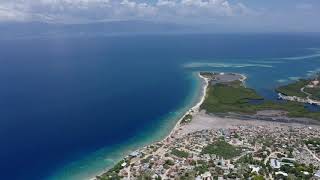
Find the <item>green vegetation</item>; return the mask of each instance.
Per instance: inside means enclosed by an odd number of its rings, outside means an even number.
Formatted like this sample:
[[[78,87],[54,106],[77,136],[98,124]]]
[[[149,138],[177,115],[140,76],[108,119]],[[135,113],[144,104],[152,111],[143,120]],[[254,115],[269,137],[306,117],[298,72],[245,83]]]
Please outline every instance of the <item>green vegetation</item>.
[[[262,161],[260,161],[252,158],[254,157],[251,155],[246,155],[237,160],[237,163],[244,164],[249,164],[258,165],[263,167],[265,166]]]
[[[194,180],[196,177],[197,173],[195,171],[189,170],[191,171],[188,171],[180,176],[179,179],[180,180]]]
[[[313,150],[317,153],[320,153],[320,138],[312,138],[310,139],[305,141],[305,143],[309,148],[313,148],[311,149]]]
[[[148,163],[152,158],[151,154],[150,156],[147,157],[141,160],[141,163]]]
[[[291,176],[295,176],[298,179],[310,179],[315,170],[314,166],[311,163],[309,166],[302,164],[294,163],[294,166],[285,165],[281,166],[280,170],[287,173],[293,175]],[[308,172],[310,174],[304,174],[304,172]]]
[[[187,116],[186,114],[182,120],[181,119],[181,124],[183,124],[190,123],[192,119],[192,115],[191,114],[187,114]]]
[[[264,99],[256,93],[253,89],[251,89],[244,87],[240,81],[237,81],[230,84],[217,84],[213,86],[210,86],[207,91],[207,96],[204,102],[201,106],[202,109],[206,109],[209,112],[219,113],[234,112],[240,112],[252,113],[256,112],[251,108],[247,108],[248,105],[250,100],[259,100]]]
[[[248,88],[244,87],[240,81],[236,81],[228,84],[218,84],[208,87],[207,92],[207,96],[204,102],[200,107],[210,113],[225,113],[232,112],[242,114],[254,114],[258,111],[265,110],[281,110],[286,111],[289,117],[305,117],[313,119],[320,120],[320,112],[312,112],[305,108],[303,103],[293,102],[289,102],[281,103],[270,101],[261,101],[261,103],[250,103],[250,101],[263,100],[263,97],[257,94],[255,90]],[[293,87],[302,87],[302,79],[299,84]],[[290,86],[286,91],[289,92],[289,88],[293,92],[294,88]],[[281,89],[284,91],[282,87]]]
[[[264,103],[256,105],[250,105],[250,107],[255,109],[256,111],[265,110],[282,110],[288,112],[288,117],[304,117],[313,119],[320,120],[320,112],[312,112],[305,108],[303,103],[293,102],[289,101],[284,103],[277,103],[270,101],[269,101],[264,102]]]
[[[122,165],[125,161],[123,160],[119,162],[115,165],[115,166],[102,175],[100,176],[95,177],[99,180],[119,180],[122,178],[118,176],[118,172],[119,173],[121,169],[123,169]]]
[[[200,165],[195,167],[194,169],[198,174],[202,174],[208,171],[209,170],[207,165],[206,164],[202,164]]]
[[[320,145],[320,138],[312,138],[305,141],[305,143],[306,145],[310,144],[314,146],[316,146]]]
[[[172,154],[180,158],[186,158],[190,155],[188,154],[190,153],[176,149],[172,149],[171,154]]]
[[[189,171],[185,173],[178,178],[181,180],[194,180],[196,177],[196,172],[194,171]]]
[[[174,165],[174,162],[171,160],[167,159],[165,162],[165,164],[170,166]]]
[[[316,88],[305,88],[304,91],[310,94],[311,94],[313,95],[309,98],[316,100],[319,100],[320,102],[320,88],[318,87]]]
[[[265,178],[264,177],[260,175],[257,175],[252,178],[254,180],[264,180]]]
[[[220,140],[208,145],[205,147],[204,148],[201,153],[204,154],[214,154],[218,156],[220,156],[226,159],[231,159],[231,158],[239,156],[241,153],[241,149],[233,146],[224,141]]]
[[[294,83],[288,85],[282,86],[276,89],[276,91],[285,95],[290,96],[295,96],[305,98],[310,94],[311,94],[310,98],[316,100],[320,100],[320,88],[319,86],[309,87],[306,85],[311,84],[312,80],[308,79],[309,80],[301,79]],[[304,88],[304,92],[301,91],[302,88]],[[320,74],[317,78],[318,79],[320,78]],[[304,93],[305,92],[307,93]]]
[[[168,159],[166,160],[165,161],[165,162],[163,166],[165,169],[169,169],[171,165],[172,167],[174,165],[174,161],[173,161],[169,159]]]
[[[276,91],[283,94],[289,96],[293,96],[302,97],[304,98],[308,96],[305,93],[301,92],[301,88],[305,87],[309,82],[308,80],[303,80],[301,79],[294,83],[288,85],[282,86],[276,89]]]

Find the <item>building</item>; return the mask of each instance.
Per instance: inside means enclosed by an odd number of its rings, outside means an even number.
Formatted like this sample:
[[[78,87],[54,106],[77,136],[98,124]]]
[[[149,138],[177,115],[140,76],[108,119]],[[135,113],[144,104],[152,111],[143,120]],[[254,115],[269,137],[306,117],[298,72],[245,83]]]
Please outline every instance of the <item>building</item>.
[[[280,169],[281,165],[280,161],[279,161],[276,159],[270,159],[270,166],[274,169]]]

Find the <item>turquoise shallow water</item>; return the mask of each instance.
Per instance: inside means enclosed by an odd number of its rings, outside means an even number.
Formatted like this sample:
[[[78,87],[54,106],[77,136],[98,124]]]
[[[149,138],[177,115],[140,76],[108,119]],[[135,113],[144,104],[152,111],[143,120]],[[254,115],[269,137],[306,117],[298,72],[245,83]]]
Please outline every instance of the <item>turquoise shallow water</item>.
[[[198,103],[202,95],[203,80],[198,76],[198,72],[190,72],[187,76],[191,83],[190,92],[181,106],[181,108],[169,113],[165,116],[160,119],[159,124],[155,124],[151,129],[143,131],[133,138],[130,139],[124,143],[111,147],[113,148],[106,147],[85,157],[85,158],[73,162],[64,167],[58,171],[59,173],[55,174],[47,179],[50,180],[71,180],[88,179],[92,178],[111,167],[120,160],[127,155],[132,152],[144,146],[161,140],[167,136],[180,118],[191,108]],[[154,129],[158,129],[155,132]]]
[[[149,143],[159,140],[169,132],[179,117],[194,104],[198,97],[199,83],[193,73],[199,71],[218,71],[243,73],[248,76],[247,85],[258,90],[266,98],[275,99],[274,87],[288,83],[300,77],[307,77],[319,70],[319,60],[320,34],[281,34],[225,34],[213,35],[209,34],[141,35],[111,37],[27,39],[5,40],[0,42],[0,83],[4,86],[0,87],[0,166],[2,179],[27,180],[58,179],[82,179],[100,172],[113,164],[130,151]]]

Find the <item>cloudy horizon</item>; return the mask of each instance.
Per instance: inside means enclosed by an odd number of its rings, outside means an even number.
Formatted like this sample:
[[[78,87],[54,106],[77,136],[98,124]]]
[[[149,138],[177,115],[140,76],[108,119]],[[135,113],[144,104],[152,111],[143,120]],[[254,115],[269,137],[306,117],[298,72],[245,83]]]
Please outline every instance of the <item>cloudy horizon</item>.
[[[167,22],[181,24],[219,24],[227,26],[231,28],[244,27],[248,29],[268,29],[302,31],[320,32],[320,23],[316,21],[320,14],[320,2],[316,0],[285,0],[279,1],[271,0],[267,2],[257,2],[253,0],[148,0],[52,0],[2,0],[0,3],[0,22],[32,22],[30,21],[57,23],[63,23],[67,24],[115,21],[132,20],[139,20],[159,22]]]

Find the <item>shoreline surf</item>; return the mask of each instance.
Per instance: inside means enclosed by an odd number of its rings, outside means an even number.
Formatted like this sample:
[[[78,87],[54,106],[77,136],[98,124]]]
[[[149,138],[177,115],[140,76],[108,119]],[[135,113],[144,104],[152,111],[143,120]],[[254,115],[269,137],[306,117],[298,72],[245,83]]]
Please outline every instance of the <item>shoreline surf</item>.
[[[180,126],[181,122],[185,116],[189,114],[191,115],[195,113],[199,112],[199,109],[201,105],[204,101],[206,96],[206,91],[209,84],[209,83],[208,79],[203,76],[200,75],[200,72],[198,75],[200,78],[203,84],[201,86],[202,92],[201,97],[199,102],[188,110],[176,123],[176,124],[167,136],[162,140],[160,141],[164,141],[172,135]]]
[[[181,126],[181,122],[184,118],[186,116],[189,114],[191,115],[199,112],[200,107],[203,102],[204,102],[206,95],[207,88],[209,84],[209,80],[200,74],[200,72],[198,72],[198,78],[200,78],[201,88],[201,94],[197,103],[186,111],[179,119],[171,130],[169,134],[162,139],[158,141],[155,141],[151,143],[145,145],[141,147],[136,149],[137,150],[145,148],[145,147],[158,142],[163,142],[168,140],[168,138],[170,139],[173,134],[178,131]],[[91,177],[90,180],[95,180],[97,179],[96,176],[100,176],[107,172],[109,168],[108,169],[100,173],[98,173],[95,177]],[[247,77],[243,76],[245,80],[245,78]]]

